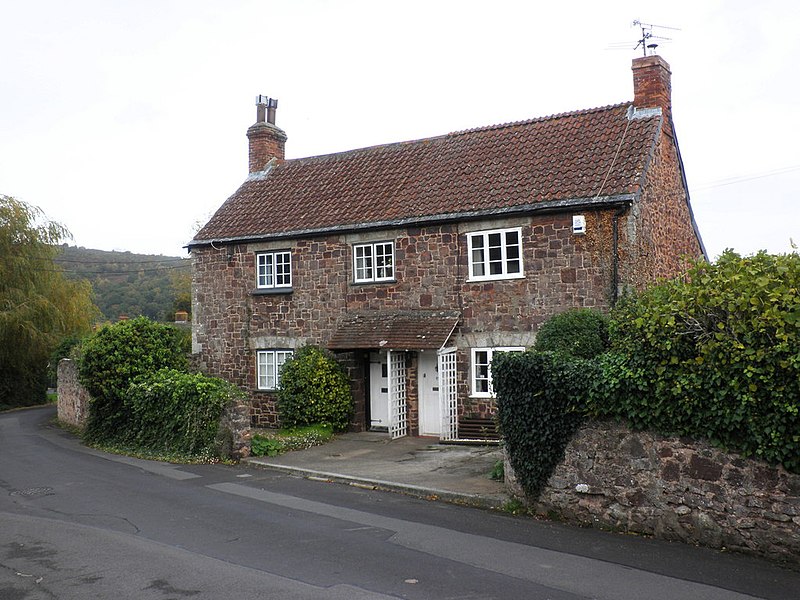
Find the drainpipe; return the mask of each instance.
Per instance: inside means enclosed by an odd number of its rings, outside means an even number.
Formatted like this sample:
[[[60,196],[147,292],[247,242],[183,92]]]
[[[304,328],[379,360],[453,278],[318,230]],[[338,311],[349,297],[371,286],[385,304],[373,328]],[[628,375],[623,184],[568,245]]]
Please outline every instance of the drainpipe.
[[[619,295],[618,289],[619,287],[619,255],[618,251],[619,239],[619,218],[624,215],[630,206],[626,205],[618,209],[614,214],[612,218],[612,293],[611,304],[612,308],[616,305]]]

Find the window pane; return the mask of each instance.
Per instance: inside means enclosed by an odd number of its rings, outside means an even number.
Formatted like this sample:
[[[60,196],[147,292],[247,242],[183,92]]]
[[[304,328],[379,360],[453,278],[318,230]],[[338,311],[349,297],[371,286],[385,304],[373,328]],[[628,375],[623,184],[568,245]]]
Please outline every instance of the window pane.
[[[373,271],[372,246],[369,245],[355,246],[355,264],[356,270],[355,277],[356,281],[368,281],[374,279]]]
[[[489,371],[490,353],[487,351],[474,351],[474,372],[475,376],[474,383],[474,393],[487,393],[490,391],[489,382]]]
[[[274,285],[273,280],[272,259],[274,255],[268,254],[259,254],[257,257],[257,287],[271,287]]]
[[[494,279],[522,273],[521,236],[519,230],[501,230],[469,235],[470,256],[469,254],[470,276],[474,278]]]
[[[502,237],[500,233],[493,233],[488,235],[489,255],[489,275],[503,275],[503,266],[502,241]]]
[[[392,258],[393,250],[393,243],[382,243],[375,245],[375,253],[376,279],[388,279],[393,277],[393,262]]]
[[[258,387],[261,389],[270,389],[274,388],[274,352],[262,351],[258,353]]]
[[[266,370],[266,389],[276,389],[276,383],[275,366],[273,362],[268,362]]]
[[[275,286],[287,287],[291,287],[291,254],[288,252],[275,253]]]
[[[485,274],[484,253],[483,249],[479,248],[473,248],[472,253],[472,276],[477,277],[484,276]]]
[[[515,231],[506,232],[506,272],[510,274],[513,273],[520,273],[521,269],[519,232]]]
[[[293,351],[277,351],[276,354],[276,367],[275,388],[279,387],[280,383],[280,369],[285,363],[293,355]]]
[[[266,377],[265,373],[266,367],[266,353],[262,352],[258,352],[257,357],[257,386],[260,390],[266,388]]]

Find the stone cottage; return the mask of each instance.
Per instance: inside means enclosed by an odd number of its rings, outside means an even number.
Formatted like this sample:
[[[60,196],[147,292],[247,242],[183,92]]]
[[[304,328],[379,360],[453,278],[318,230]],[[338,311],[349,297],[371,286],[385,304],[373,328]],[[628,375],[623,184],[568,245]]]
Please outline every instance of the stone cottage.
[[[610,308],[622,290],[681,273],[687,258],[705,255],[692,213],[671,110],[671,75],[669,65],[657,55],[632,60],[634,101],[438,136],[306,158],[285,158],[286,133],[275,125],[277,101],[263,96],[257,98],[257,122],[249,128],[249,176],[188,245],[193,259],[193,350],[206,372],[229,380],[249,391],[253,426],[277,425],[275,400],[281,365],[302,344],[313,343],[333,350],[351,374],[355,400],[353,428],[387,431],[393,436],[420,435],[452,439],[474,437],[490,429],[495,408],[490,364],[494,352],[521,350],[531,345],[542,321],[570,307]]]

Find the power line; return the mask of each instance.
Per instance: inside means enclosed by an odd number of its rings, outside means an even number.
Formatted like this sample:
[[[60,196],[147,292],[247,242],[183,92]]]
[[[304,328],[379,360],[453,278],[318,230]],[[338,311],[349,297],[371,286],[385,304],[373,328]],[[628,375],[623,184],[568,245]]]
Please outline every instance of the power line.
[[[175,271],[185,269],[189,265],[179,265],[175,266],[171,266],[144,268],[120,271],[101,271],[58,269],[44,269],[44,268],[30,269],[40,272],[56,272],[78,276],[89,275],[124,275],[170,271]],[[59,261],[52,261],[57,264]]]
[[[734,176],[713,181],[707,183],[692,187],[693,191],[698,191],[742,183],[753,180],[776,176],[800,170],[800,165],[793,165],[772,170],[760,173],[740,176]]]
[[[143,264],[167,264],[181,262],[189,263],[190,259],[178,258],[171,258],[150,260],[130,261],[115,260],[111,259],[107,260],[90,260],[80,259],[64,258],[60,255],[53,259],[59,262],[65,262],[79,264],[99,264],[120,263],[128,265]]]

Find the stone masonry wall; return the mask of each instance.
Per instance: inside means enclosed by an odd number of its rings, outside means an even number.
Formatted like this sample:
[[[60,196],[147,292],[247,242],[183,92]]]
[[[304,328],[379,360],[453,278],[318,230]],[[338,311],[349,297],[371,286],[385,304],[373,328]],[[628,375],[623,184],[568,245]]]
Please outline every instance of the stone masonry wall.
[[[663,278],[672,278],[686,270],[689,260],[702,257],[702,250],[691,224],[691,216],[686,193],[683,187],[677,152],[671,137],[662,135],[655,148],[648,167],[648,177],[642,192],[640,201],[632,206],[628,215],[620,228],[621,270],[622,279],[626,285],[640,289],[646,285]]]
[[[325,346],[339,319],[348,312],[370,310],[460,310],[462,321],[449,343],[458,346],[460,413],[489,418],[495,411],[492,399],[470,398],[470,347],[531,346],[538,326],[551,315],[570,307],[608,308],[612,286],[611,245],[603,241],[610,237],[610,211],[582,211],[587,221],[586,235],[572,234],[572,214],[539,215],[478,222],[326,236],[309,239],[197,248],[193,249],[194,270],[193,347],[207,373],[227,379],[250,393],[254,426],[277,426],[274,394],[255,389],[255,354],[258,349],[296,348],[307,342]],[[482,282],[468,282],[467,233],[504,227],[521,227],[525,278]],[[395,281],[375,283],[353,283],[352,244],[389,240],[395,243]],[[287,249],[292,251],[293,290],[265,294],[255,290],[255,252]]]
[[[63,422],[81,428],[85,425],[88,410],[89,394],[78,381],[78,373],[77,364],[69,359],[60,359],[57,369],[57,409],[58,419]]]
[[[635,432],[615,423],[594,423],[584,427],[570,442],[564,459],[533,506],[537,512],[562,518],[568,521],[708,546],[752,553],[800,566],[800,476],[766,464],[724,452],[705,443]]]

